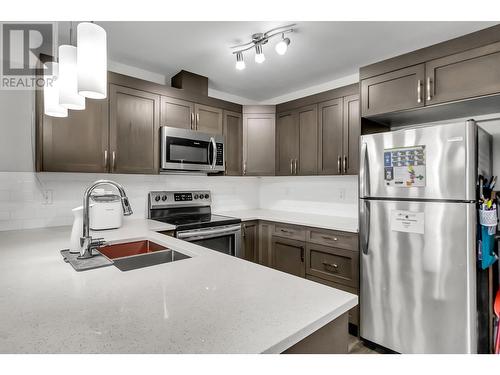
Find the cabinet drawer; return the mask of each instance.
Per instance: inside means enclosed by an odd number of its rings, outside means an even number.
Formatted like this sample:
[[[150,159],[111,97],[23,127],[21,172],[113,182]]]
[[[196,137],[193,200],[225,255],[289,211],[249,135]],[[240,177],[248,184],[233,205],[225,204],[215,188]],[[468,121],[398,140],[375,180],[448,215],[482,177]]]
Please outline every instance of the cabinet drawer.
[[[356,288],[350,287],[344,285],[329,281],[310,275],[306,275],[306,279],[320,283],[324,285],[328,286],[347,292],[354,294],[359,296],[359,292]],[[348,314],[349,318],[349,323],[359,326],[359,302],[358,305],[349,310]]]
[[[358,288],[359,282],[359,266],[358,253],[353,251],[308,243],[306,247],[306,273],[315,276],[356,288]]]
[[[286,224],[275,224],[274,231],[274,235],[286,238],[299,240],[304,241],[305,241],[306,237],[306,230],[301,227],[288,225]]]
[[[339,232],[326,230],[316,229],[310,229],[308,232],[307,241],[312,243],[340,248],[349,250],[358,251],[358,235],[344,232]]]

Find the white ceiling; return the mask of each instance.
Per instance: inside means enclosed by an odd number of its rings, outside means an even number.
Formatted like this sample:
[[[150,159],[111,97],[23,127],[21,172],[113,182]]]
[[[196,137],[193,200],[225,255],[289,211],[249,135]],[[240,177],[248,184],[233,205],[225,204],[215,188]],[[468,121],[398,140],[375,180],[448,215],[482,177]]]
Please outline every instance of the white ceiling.
[[[262,32],[288,22],[97,22],[108,31],[108,59],[163,75],[168,79],[182,69],[190,71],[209,77],[210,88],[256,101],[268,101],[269,99],[357,73],[359,67],[493,25],[495,22],[297,22],[296,32],[290,35],[291,44],[286,55],[280,56],[274,52],[274,41],[264,46],[266,61],[259,65],[255,63],[253,50],[245,54],[247,68],[241,72],[234,69],[235,58],[231,53],[230,46],[250,40],[251,33]]]

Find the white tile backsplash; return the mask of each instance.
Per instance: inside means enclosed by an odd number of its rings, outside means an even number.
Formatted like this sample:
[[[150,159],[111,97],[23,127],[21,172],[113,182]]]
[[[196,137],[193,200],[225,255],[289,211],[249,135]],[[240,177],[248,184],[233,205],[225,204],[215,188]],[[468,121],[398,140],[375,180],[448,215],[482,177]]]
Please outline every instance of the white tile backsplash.
[[[298,176],[296,177],[262,177],[259,190],[260,200],[260,207],[270,209],[288,211],[295,211],[314,214],[331,215],[345,217],[358,217],[358,176]]]
[[[189,190],[204,189],[212,191],[212,206],[214,211],[221,211],[263,208],[350,217],[357,216],[357,178],[349,176],[274,177],[250,177],[155,175],[124,175],[64,173],[0,172],[0,231],[64,225],[72,224],[71,208],[81,205],[84,189],[97,179],[111,179],[123,184],[131,203],[135,217],[146,217],[147,209],[147,193],[152,190]],[[45,204],[42,193],[47,190],[52,190],[52,204]]]

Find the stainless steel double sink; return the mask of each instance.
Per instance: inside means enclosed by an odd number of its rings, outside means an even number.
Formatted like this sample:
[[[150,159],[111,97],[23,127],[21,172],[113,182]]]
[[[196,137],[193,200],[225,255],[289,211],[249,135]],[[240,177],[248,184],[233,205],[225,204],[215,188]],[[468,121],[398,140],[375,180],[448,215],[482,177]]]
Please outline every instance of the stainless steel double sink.
[[[127,271],[180,260],[192,258],[189,256],[165,247],[149,240],[140,240],[131,242],[106,245],[98,249],[101,254],[112,262],[116,267],[122,271]]]

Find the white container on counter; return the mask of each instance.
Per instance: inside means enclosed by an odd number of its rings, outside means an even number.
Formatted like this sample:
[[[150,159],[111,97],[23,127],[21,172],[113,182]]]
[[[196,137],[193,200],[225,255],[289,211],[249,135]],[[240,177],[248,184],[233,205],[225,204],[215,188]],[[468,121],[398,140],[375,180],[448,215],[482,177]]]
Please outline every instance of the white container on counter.
[[[95,194],[90,197],[91,201],[90,216],[90,229],[95,230],[99,230],[116,229],[122,227],[123,215],[123,211],[120,196],[113,194],[110,192],[105,192],[100,194]]]

